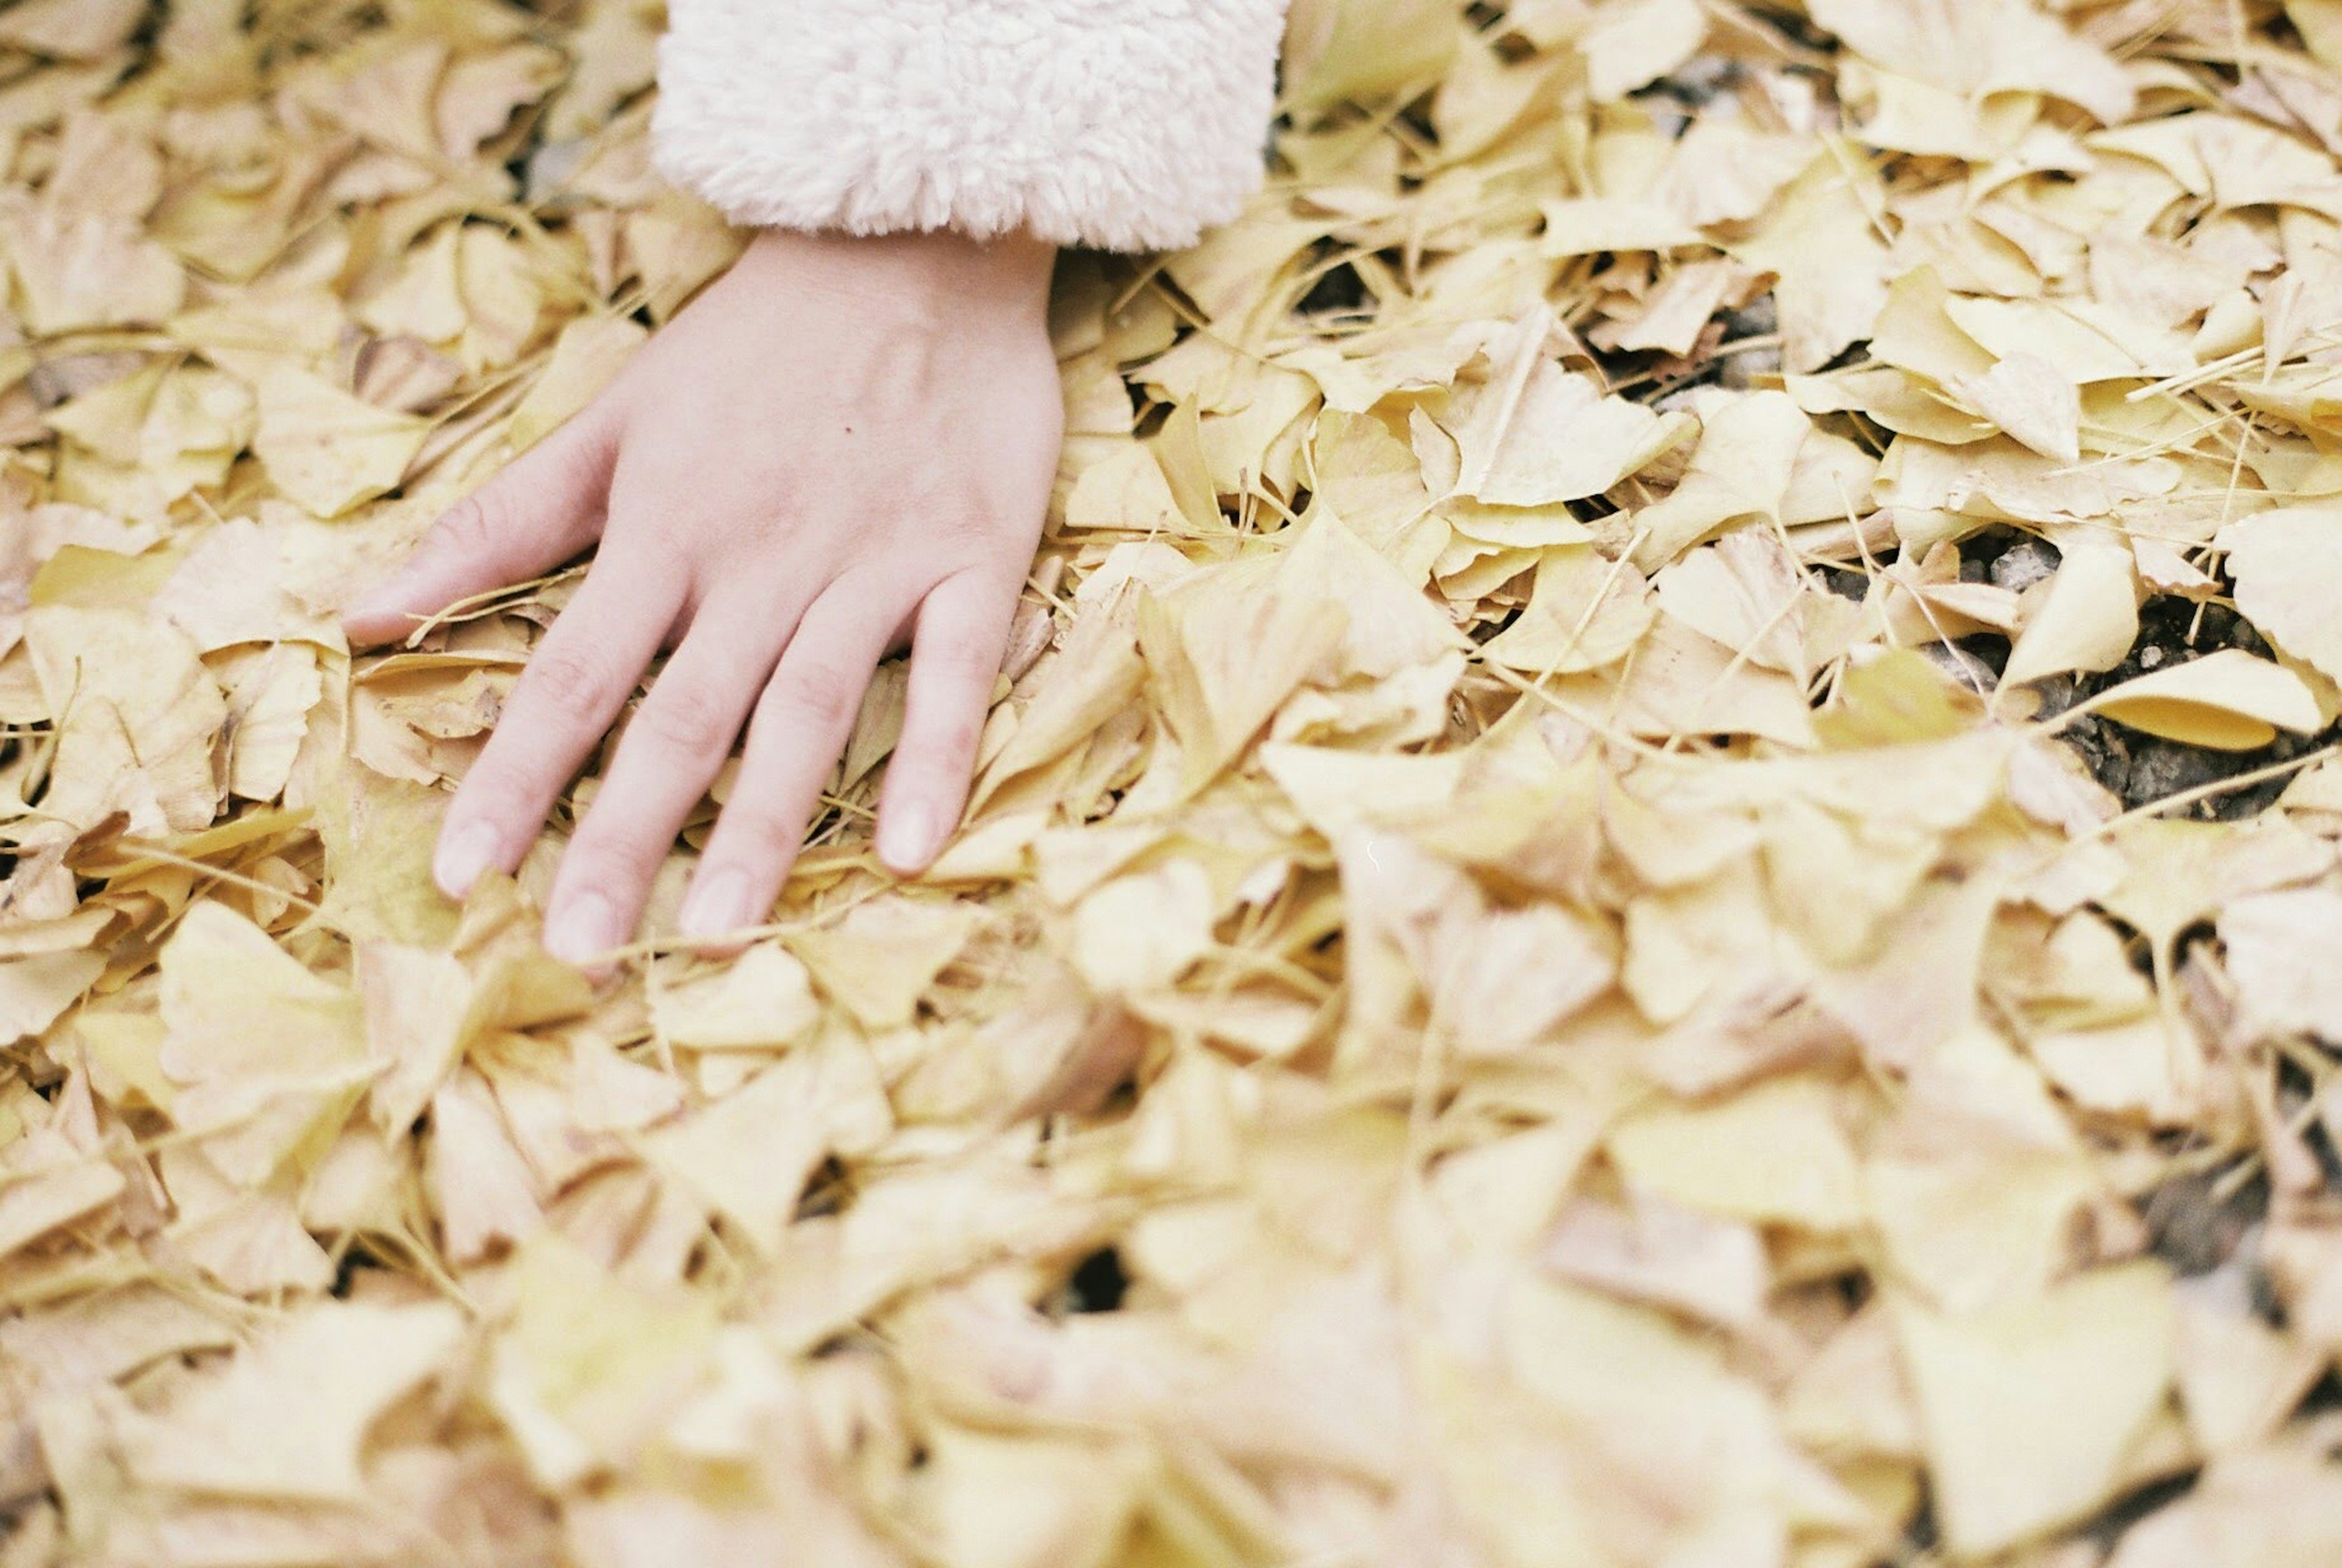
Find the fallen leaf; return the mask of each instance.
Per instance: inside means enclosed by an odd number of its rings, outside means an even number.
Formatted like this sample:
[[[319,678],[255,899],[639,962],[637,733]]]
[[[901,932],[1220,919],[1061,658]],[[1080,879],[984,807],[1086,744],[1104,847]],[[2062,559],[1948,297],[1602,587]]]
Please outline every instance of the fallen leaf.
[[[2167,1395],[2172,1375],[2174,1317],[2168,1277],[2157,1263],[2141,1263],[2085,1274],[2034,1300],[1960,1318],[1944,1317],[1913,1303],[1897,1303],[1894,1318],[1923,1423],[1929,1472],[1949,1545],[1965,1555],[2008,1549],[2060,1523],[2085,1516],[2114,1493],[2125,1457]]]

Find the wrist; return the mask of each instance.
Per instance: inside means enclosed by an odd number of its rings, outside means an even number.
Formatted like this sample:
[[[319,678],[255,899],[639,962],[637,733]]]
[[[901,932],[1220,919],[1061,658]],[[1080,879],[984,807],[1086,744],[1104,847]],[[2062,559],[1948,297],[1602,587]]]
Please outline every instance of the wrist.
[[[777,286],[843,296],[855,303],[914,310],[973,308],[1044,314],[1057,250],[1055,245],[1018,233],[981,240],[950,230],[912,231],[870,235],[770,229],[759,232],[740,265],[770,276]]]

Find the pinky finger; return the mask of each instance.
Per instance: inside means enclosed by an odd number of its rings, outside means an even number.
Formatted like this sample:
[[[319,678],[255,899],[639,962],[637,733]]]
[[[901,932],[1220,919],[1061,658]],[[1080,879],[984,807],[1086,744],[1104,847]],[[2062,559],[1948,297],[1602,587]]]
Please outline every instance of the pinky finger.
[[[926,594],[916,615],[903,730],[887,772],[877,842],[880,859],[897,874],[915,874],[933,862],[965,806],[975,759],[1006,647],[1019,583],[972,571],[947,577]]]

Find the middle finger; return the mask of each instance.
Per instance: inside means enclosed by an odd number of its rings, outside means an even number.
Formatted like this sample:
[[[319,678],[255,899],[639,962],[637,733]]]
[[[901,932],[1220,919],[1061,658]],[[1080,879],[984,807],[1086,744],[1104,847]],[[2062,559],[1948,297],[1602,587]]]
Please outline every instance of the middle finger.
[[[900,608],[878,602],[866,584],[848,578],[835,582],[813,602],[791,638],[754,714],[736,784],[704,850],[681,923],[689,935],[710,936],[756,924],[768,912],[796,854],[822,786],[849,739],[871,676],[903,620]]]
[[[680,603],[681,592],[662,574],[612,559],[606,551],[530,657],[486,744],[461,784],[443,824],[434,867],[435,879],[450,896],[461,898],[482,870],[514,870],[541,829],[554,800],[576,772],[630,694]]]
[[[637,924],[656,877],[681,827],[727,757],[787,635],[794,614],[765,590],[741,585],[708,599],[622,736],[611,768],[564,856],[548,904],[546,947],[575,963],[626,942]]]

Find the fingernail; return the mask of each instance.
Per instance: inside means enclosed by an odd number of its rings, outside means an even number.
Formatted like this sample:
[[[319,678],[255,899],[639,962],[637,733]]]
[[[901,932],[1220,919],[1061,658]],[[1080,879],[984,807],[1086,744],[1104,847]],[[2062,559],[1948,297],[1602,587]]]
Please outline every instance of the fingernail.
[[[547,919],[544,940],[546,950],[564,961],[579,964],[621,944],[626,934],[618,928],[615,909],[605,895],[591,891],[575,894]]]
[[[501,853],[501,835],[493,823],[478,820],[443,836],[435,857],[434,876],[441,889],[451,898],[462,899],[480,875],[496,864]]]
[[[390,614],[403,607],[412,595],[418,575],[412,566],[402,568],[376,585],[345,611],[345,614],[355,617],[369,617]]]
[[[937,835],[935,814],[925,802],[915,799],[902,803],[886,814],[881,825],[879,848],[881,858],[894,868],[907,870],[923,868],[936,853]]]
[[[738,867],[722,867],[699,879],[686,898],[680,914],[680,927],[686,935],[698,937],[716,935],[741,929],[753,922],[754,913],[748,906],[748,886],[746,873]]]

